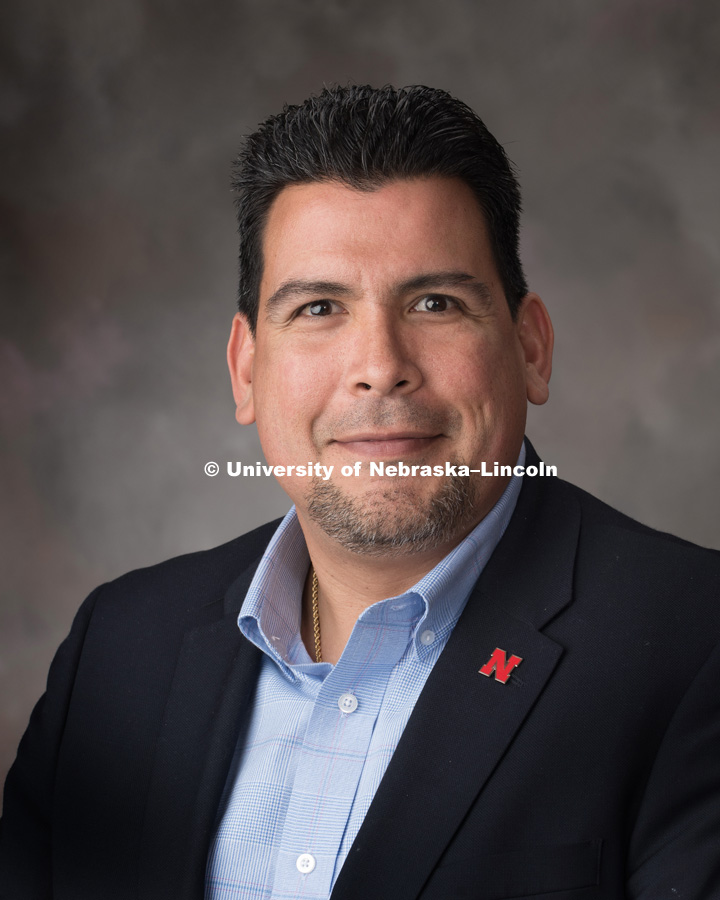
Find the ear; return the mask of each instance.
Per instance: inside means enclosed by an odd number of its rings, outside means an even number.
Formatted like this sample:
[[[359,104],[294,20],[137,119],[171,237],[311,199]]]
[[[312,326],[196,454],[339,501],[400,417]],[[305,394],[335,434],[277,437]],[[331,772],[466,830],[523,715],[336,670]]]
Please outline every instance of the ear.
[[[551,376],[554,339],[554,332],[548,311],[539,296],[530,292],[525,296],[518,311],[517,322],[518,334],[525,360],[527,397],[530,402],[537,405],[545,404],[549,395],[548,384]]]
[[[227,358],[231,379],[234,399],[236,404],[236,419],[241,424],[252,424],[255,420],[253,393],[253,367],[255,347],[255,342],[246,317],[240,313],[236,313],[233,319],[232,327],[227,349]]]

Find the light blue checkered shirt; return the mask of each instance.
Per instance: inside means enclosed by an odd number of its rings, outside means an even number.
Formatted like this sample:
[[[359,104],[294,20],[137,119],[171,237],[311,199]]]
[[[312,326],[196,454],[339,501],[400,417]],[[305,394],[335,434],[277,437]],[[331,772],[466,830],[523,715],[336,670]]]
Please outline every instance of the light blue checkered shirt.
[[[294,508],[286,515],[267,548],[241,608],[238,623],[242,633],[265,653],[246,739],[237,748],[220,809],[219,823],[208,857],[205,900],[327,900],[420,693],[466,603],[469,594],[502,535],[514,510],[522,479],[514,476],[496,505],[480,524],[428,574],[404,594],[375,603],[360,614],[338,663],[313,663],[300,638],[301,597],[310,559]],[[524,446],[518,463],[524,463]]]

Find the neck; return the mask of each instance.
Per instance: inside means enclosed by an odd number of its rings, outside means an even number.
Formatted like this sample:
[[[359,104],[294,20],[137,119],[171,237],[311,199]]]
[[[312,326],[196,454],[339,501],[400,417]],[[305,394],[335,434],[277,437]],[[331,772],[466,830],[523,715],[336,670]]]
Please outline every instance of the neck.
[[[301,636],[311,658],[315,659],[311,590],[311,572],[314,567],[318,580],[318,604],[323,662],[336,663],[343,651],[357,619],[364,609],[381,600],[404,593],[440,562],[472,529],[474,523],[451,541],[421,553],[411,551],[404,555],[381,556],[365,555],[346,550],[298,512],[312,563],[306,582],[303,597]]]

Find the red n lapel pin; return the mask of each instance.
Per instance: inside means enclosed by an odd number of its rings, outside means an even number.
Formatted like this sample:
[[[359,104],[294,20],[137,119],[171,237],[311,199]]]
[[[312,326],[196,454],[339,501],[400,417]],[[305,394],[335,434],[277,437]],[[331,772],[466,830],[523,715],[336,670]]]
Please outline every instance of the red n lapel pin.
[[[522,662],[522,658],[515,655],[511,655],[508,661],[506,651],[500,648],[496,648],[493,652],[489,660],[479,669],[479,673],[489,677],[493,672],[497,681],[504,684],[507,682],[513,669]]]

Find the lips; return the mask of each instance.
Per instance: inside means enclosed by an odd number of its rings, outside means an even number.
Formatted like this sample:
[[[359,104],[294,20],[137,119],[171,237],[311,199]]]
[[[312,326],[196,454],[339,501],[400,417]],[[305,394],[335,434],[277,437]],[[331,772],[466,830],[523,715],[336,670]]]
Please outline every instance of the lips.
[[[425,452],[433,443],[442,438],[443,434],[435,434],[404,432],[366,432],[348,435],[332,441],[343,449],[358,457],[366,457],[379,458],[383,457],[398,458]]]

